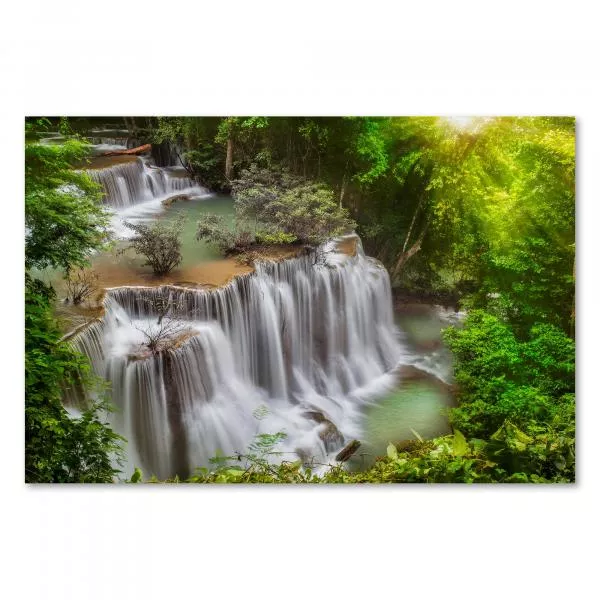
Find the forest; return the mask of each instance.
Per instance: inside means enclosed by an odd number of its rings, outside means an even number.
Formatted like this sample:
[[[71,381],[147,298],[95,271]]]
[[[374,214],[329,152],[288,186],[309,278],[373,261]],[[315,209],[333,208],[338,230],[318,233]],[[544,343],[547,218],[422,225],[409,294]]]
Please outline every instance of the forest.
[[[191,483],[569,483],[575,482],[575,118],[564,117],[28,117],[25,121],[25,482],[34,483],[186,482]],[[425,418],[424,388],[439,398]],[[439,338],[422,340],[429,327]]]

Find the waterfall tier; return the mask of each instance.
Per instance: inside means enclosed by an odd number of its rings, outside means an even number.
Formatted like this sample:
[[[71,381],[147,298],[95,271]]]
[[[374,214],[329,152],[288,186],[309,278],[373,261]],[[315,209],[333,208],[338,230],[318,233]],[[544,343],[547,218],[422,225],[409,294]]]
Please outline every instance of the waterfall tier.
[[[113,426],[128,439],[128,469],[137,466],[162,478],[177,474],[186,475],[196,467],[205,465],[218,451],[228,454],[244,451],[257,433],[286,432],[283,458],[295,461],[300,453],[325,460],[343,444],[345,438],[360,435],[360,405],[389,387],[395,378],[391,373],[403,353],[393,321],[389,275],[378,262],[364,255],[358,239],[356,256],[327,252],[325,263],[315,264],[312,256],[256,265],[256,272],[239,277],[219,290],[204,290],[169,286],[116,288],[107,291],[104,319],[72,337],[72,343],[90,358],[94,371],[111,382],[113,403],[117,406]],[[153,353],[148,350],[147,340],[164,327],[171,328],[171,342]],[[254,416],[266,405],[269,414],[260,420]]]
[[[124,209],[142,203],[157,199],[161,199],[176,192],[185,192],[196,195],[200,195],[208,193],[206,189],[197,185],[192,179],[186,176],[181,176],[180,171],[155,167],[147,160],[139,158],[137,160],[100,169],[91,169],[86,171],[92,179],[101,185],[104,192],[104,203],[115,209]]]

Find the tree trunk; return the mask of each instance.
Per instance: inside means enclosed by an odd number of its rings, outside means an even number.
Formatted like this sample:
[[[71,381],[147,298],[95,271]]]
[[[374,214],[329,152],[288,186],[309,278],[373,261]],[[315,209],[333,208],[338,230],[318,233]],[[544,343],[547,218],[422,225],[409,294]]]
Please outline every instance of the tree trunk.
[[[421,245],[429,224],[428,218],[423,229],[417,239],[407,251],[409,241],[411,236],[419,213],[423,203],[424,195],[421,195],[410,224],[401,252],[391,273],[391,277],[392,281],[400,272],[408,260],[417,253],[421,249]]]
[[[395,266],[391,274],[392,281],[397,277],[408,260],[418,252],[421,248],[421,244],[425,234],[426,228],[425,228],[415,243],[406,251],[402,251],[399,256]]]
[[[135,123],[135,119],[132,117],[123,117],[124,120],[127,128],[132,137],[135,137],[137,133],[137,128]]]
[[[343,206],[343,200],[346,192],[347,180],[347,174],[348,162],[347,162],[344,170],[341,187],[340,194],[339,207],[342,208]]]
[[[225,177],[229,182],[232,176],[233,162],[233,139],[230,134],[227,141],[226,159],[225,166]]]

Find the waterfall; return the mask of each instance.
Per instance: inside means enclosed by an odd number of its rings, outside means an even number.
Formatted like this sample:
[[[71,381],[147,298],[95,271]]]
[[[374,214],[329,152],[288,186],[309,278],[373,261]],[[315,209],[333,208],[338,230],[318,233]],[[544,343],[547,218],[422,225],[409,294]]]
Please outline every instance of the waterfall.
[[[359,238],[355,257],[329,250],[317,264],[311,254],[279,262],[260,262],[252,273],[238,277],[222,288],[210,290],[171,286],[155,287],[121,287],[107,290],[103,320],[72,336],[71,342],[89,357],[94,371],[110,382],[115,410],[113,426],[128,439],[128,473],[135,465],[161,478],[189,474],[195,467],[206,466],[217,452],[228,454],[244,451],[258,432],[288,434],[281,450],[287,460],[296,460],[300,454],[326,460],[349,439],[360,435],[361,405],[388,390],[396,378],[393,372],[403,353],[393,321],[390,284],[388,273],[379,262],[364,255]],[[153,354],[143,343],[167,322],[172,329],[170,344]],[[252,416],[265,405],[269,412],[263,420]]]
[[[181,194],[194,198],[211,195],[209,190],[199,185],[190,178],[185,170],[179,167],[171,167],[161,168],[154,165],[152,159],[139,157],[132,161],[115,164],[105,168],[89,169],[85,172],[102,187],[104,203],[112,213],[111,228],[116,238],[128,238],[134,233],[124,225],[124,221],[134,222],[147,220],[163,210],[162,202],[171,196]]]
[[[150,161],[139,158],[137,160],[120,164],[116,164],[106,168],[86,170],[87,174],[102,187],[104,194],[104,203],[114,209],[125,209],[146,202],[154,200],[162,200],[170,194],[177,192],[184,192],[195,195],[200,195],[208,193],[206,189],[199,186],[189,177],[181,175],[179,170],[154,167]]]

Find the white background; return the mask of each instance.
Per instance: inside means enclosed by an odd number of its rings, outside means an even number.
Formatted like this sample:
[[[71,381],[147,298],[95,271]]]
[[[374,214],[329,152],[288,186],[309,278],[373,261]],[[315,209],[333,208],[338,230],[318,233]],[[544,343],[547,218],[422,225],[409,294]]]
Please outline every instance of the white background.
[[[596,391],[598,188],[599,155],[598,22],[588,1],[423,2],[230,1],[221,3],[101,1],[5,2],[0,25],[0,190],[3,281],[2,306],[2,511],[0,588],[7,599],[234,598],[589,598],[598,597],[598,457],[596,437],[600,399]],[[23,485],[23,116],[28,115],[128,115],[289,114],[467,115],[560,114],[577,116],[578,300],[578,482],[575,486],[538,487],[396,486],[297,488],[291,487],[27,486]]]

